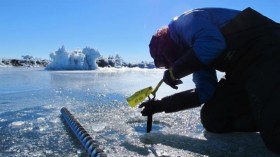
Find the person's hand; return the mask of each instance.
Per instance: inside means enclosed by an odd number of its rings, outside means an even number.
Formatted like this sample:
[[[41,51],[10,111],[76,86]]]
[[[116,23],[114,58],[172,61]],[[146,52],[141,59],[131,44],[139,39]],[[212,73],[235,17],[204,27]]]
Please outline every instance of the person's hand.
[[[159,100],[149,100],[151,101],[147,101],[141,104],[139,107],[140,108],[144,107],[144,108],[141,112],[142,116],[147,116],[152,115],[159,112],[163,112],[164,110],[163,104],[161,104]]]
[[[173,74],[172,69],[169,69],[165,71],[163,77],[163,81],[168,85],[174,89],[178,89],[178,86],[176,86],[183,83],[180,79],[176,79]]]

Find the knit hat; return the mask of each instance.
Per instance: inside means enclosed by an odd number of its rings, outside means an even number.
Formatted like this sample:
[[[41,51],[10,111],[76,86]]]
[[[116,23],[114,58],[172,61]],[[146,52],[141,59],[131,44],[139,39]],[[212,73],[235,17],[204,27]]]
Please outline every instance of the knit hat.
[[[152,37],[149,46],[150,50],[150,54],[153,59],[156,66],[157,67],[162,67],[169,68],[177,58],[178,57],[179,49],[179,48],[175,42],[171,39],[168,27],[166,26],[157,31]]]

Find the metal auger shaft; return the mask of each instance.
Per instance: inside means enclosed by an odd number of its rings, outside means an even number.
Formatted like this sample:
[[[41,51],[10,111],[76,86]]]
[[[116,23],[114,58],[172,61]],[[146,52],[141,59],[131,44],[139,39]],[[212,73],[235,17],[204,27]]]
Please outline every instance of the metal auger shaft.
[[[98,143],[97,145],[97,141],[93,140],[93,139],[88,133],[81,125],[77,120],[70,112],[67,108],[63,107],[62,109],[61,107],[61,113],[66,122],[71,129],[75,135],[79,140],[87,151],[90,157],[107,157],[107,155],[102,151],[104,150],[100,149]]]

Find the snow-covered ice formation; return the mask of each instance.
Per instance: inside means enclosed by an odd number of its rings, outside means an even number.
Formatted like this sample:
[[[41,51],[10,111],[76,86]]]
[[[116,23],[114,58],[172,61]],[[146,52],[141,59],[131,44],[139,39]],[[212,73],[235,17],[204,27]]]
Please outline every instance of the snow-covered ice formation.
[[[96,65],[96,60],[101,56],[98,50],[93,48],[87,47],[82,50],[82,51],[78,49],[71,53],[66,50],[64,46],[63,46],[53,53],[50,54],[51,61],[50,64],[47,65],[46,69],[49,70],[94,70],[98,68],[97,63]]]

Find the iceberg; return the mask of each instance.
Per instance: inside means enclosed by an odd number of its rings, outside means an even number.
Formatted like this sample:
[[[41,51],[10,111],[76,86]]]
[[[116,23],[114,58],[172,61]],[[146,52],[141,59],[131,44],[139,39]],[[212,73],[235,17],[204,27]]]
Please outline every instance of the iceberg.
[[[78,49],[74,51],[71,53],[66,50],[64,46],[63,46],[53,53],[50,54],[50,58],[51,60],[49,64],[46,67],[47,70],[94,70],[98,68],[98,65],[96,64],[96,60],[101,56],[98,50],[93,48],[87,47],[85,49],[84,47],[82,51]]]

